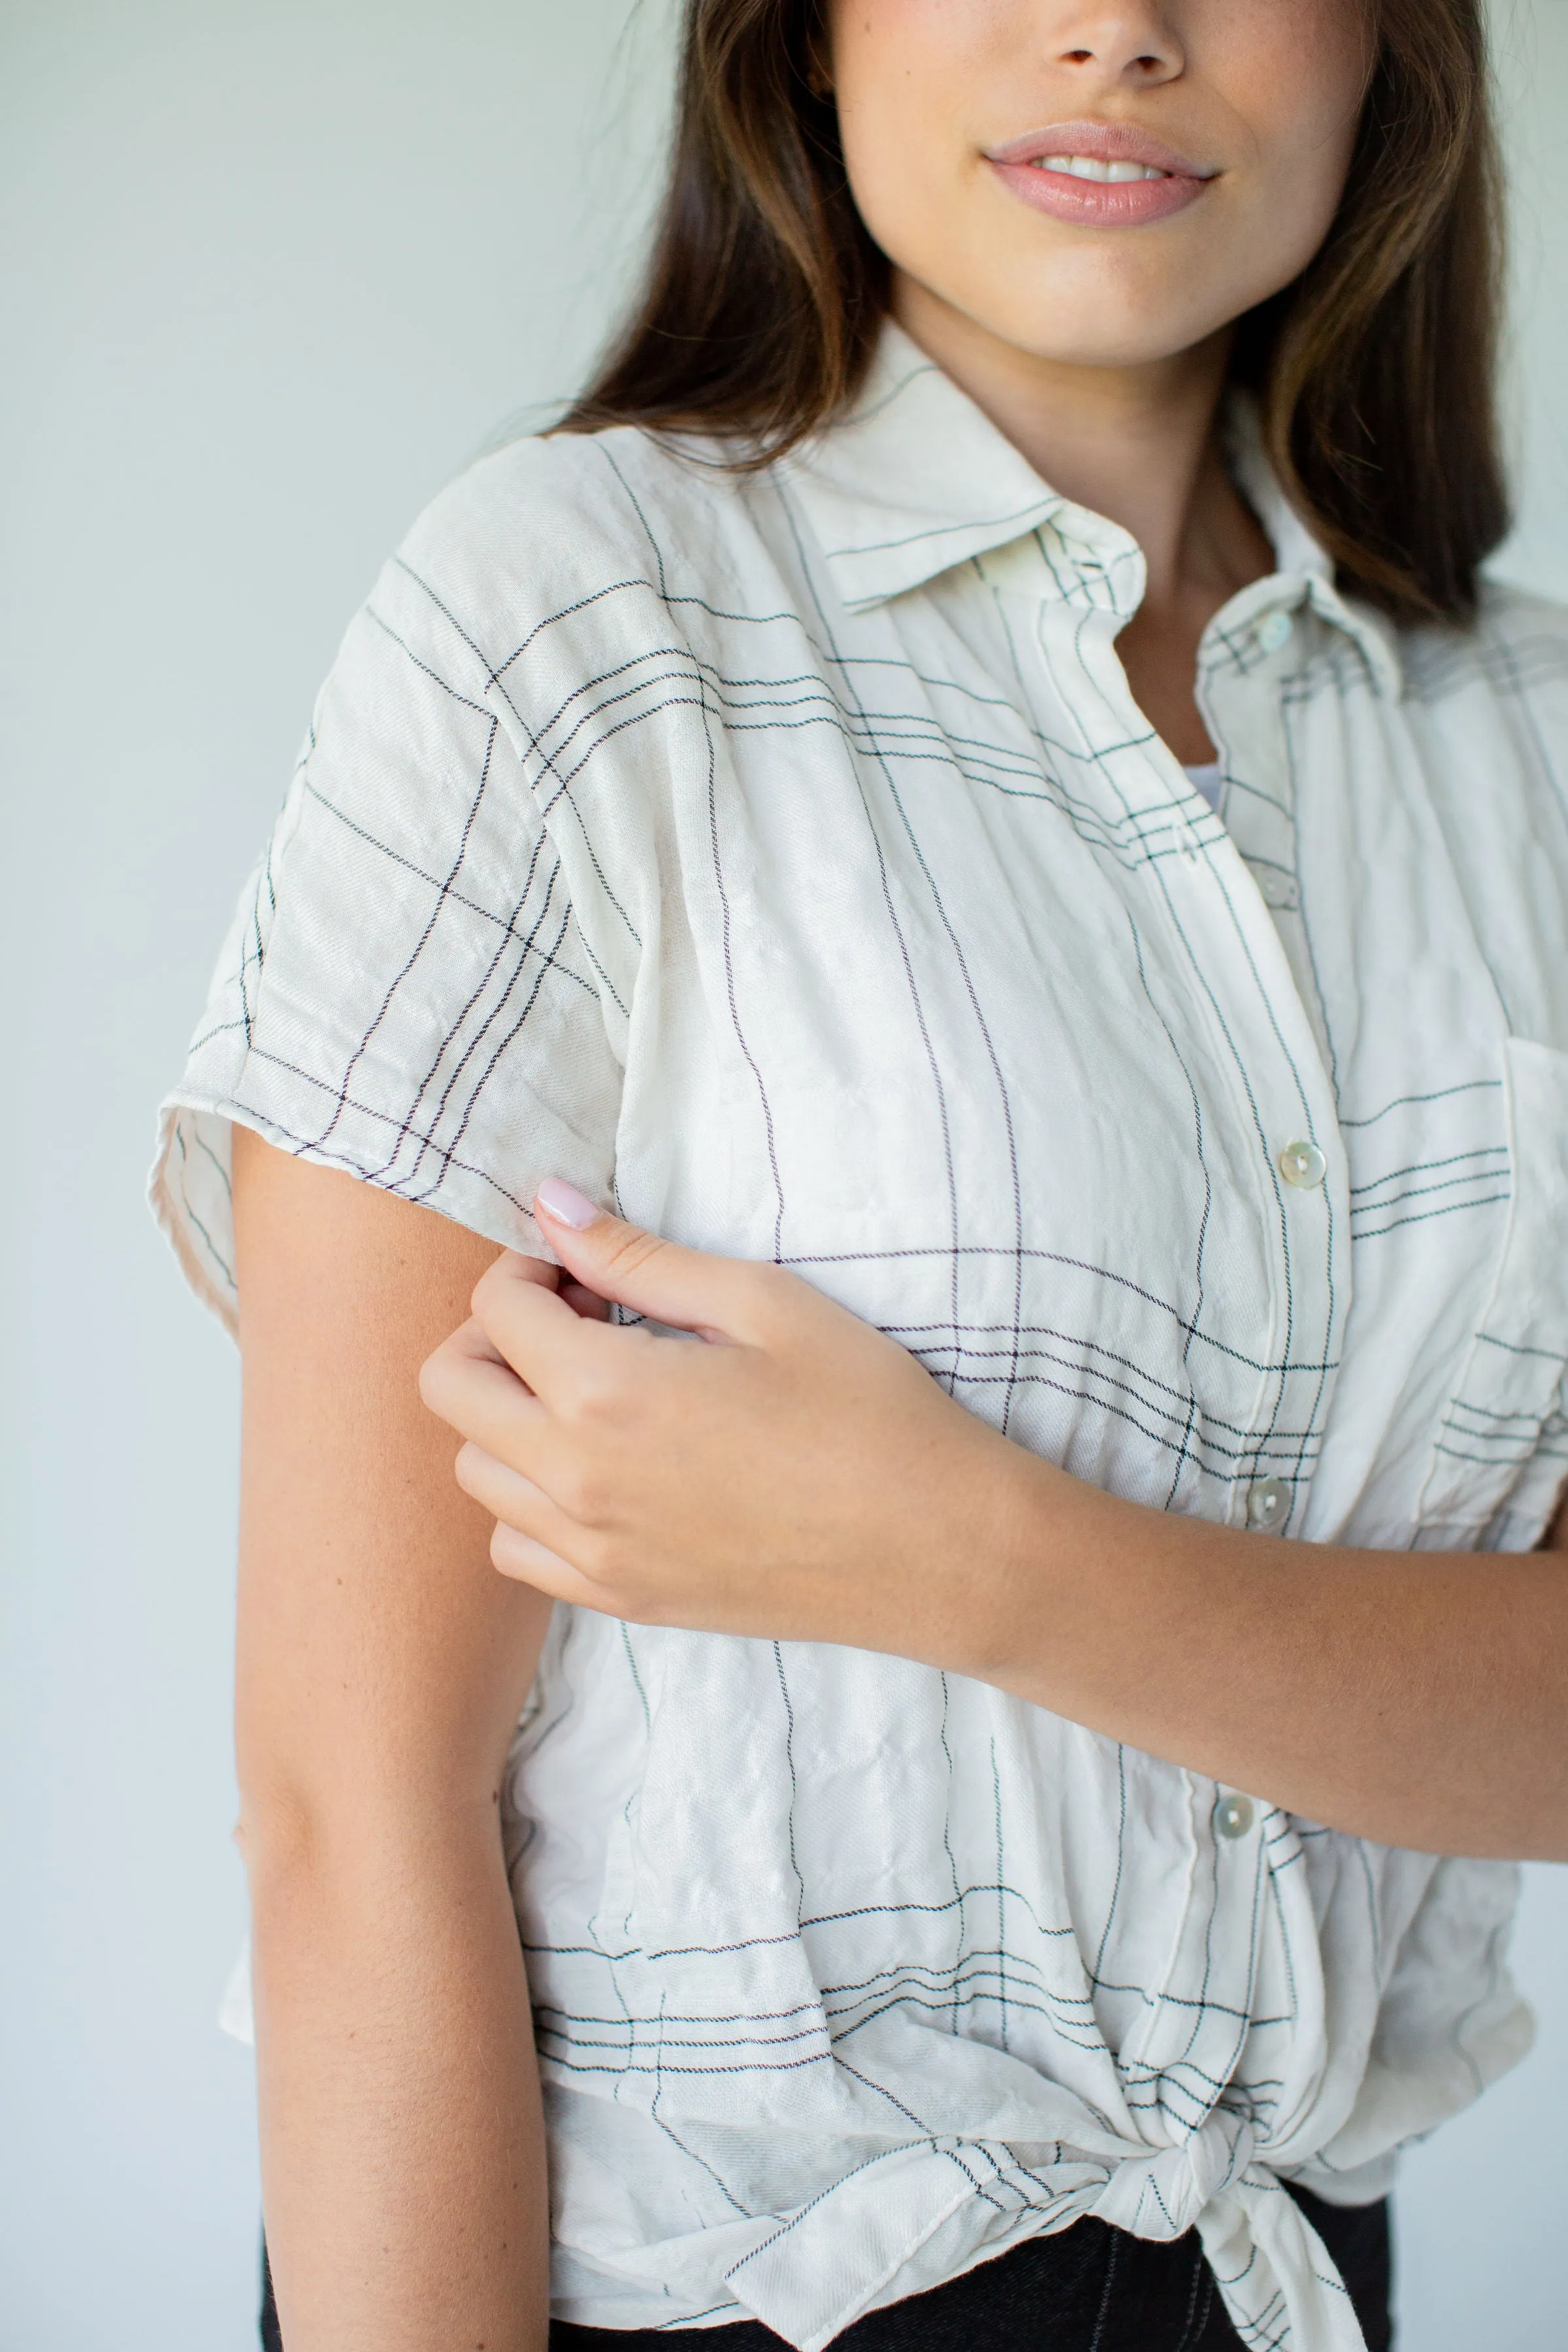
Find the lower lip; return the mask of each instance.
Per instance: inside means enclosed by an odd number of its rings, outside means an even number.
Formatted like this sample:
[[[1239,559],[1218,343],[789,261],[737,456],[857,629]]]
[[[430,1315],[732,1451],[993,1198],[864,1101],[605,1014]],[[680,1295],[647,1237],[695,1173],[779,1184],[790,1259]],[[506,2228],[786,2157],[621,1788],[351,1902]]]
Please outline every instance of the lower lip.
[[[1085,226],[1136,226],[1169,218],[1194,203],[1211,183],[1184,173],[1132,182],[1094,182],[1035,165],[992,162],[992,170],[1019,199],[1057,220]]]

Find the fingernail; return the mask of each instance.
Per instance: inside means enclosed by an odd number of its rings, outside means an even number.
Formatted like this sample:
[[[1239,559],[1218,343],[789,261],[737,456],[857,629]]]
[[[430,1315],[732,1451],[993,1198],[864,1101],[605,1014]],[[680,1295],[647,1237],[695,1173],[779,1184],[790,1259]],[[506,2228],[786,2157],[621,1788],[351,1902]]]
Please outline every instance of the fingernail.
[[[579,1230],[586,1227],[597,1219],[601,1212],[584,1193],[562,1179],[550,1177],[541,1183],[536,1193],[536,1203],[551,1217],[571,1228]]]

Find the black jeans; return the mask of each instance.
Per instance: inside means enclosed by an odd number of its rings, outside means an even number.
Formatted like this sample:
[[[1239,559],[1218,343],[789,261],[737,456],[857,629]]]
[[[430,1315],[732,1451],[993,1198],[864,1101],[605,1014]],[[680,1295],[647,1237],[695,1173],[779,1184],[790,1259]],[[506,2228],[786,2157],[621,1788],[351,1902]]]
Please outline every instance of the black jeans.
[[[1230,2325],[1194,2231],[1166,2244],[1139,2240],[1090,2217],[1053,2236],[1034,2239],[942,2285],[864,2316],[835,2340],[834,2352],[1238,2352],[1241,2341]],[[1300,2189],[1291,2189],[1341,2270],[1371,2352],[1388,2352],[1392,2344],[1390,2230],[1387,2204],[1334,2209]],[[765,2352],[784,2341],[756,2321],[699,2330],[621,2331],[556,2323],[550,2329],[551,2352],[653,2352],[686,2337],[696,2352]],[[261,2338],[267,2352],[283,2352],[266,2265]]]

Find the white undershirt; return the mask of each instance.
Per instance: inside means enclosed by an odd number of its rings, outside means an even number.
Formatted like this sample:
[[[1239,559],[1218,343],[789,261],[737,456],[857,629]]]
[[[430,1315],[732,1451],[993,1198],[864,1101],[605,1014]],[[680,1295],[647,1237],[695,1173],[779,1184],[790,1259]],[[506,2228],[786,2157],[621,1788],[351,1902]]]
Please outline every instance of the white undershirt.
[[[1185,772],[1193,783],[1212,807],[1217,808],[1218,796],[1224,781],[1222,762],[1215,761],[1186,765]]]

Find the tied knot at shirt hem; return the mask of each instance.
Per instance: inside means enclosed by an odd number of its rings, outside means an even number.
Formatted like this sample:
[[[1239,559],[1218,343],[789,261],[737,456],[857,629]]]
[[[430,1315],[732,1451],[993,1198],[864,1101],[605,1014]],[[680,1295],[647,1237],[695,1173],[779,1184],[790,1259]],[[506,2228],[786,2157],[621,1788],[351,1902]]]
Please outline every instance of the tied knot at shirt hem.
[[[800,2352],[822,2352],[861,2315],[923,2290],[931,2269],[950,2279],[1031,2236],[1055,2233],[1092,2216],[1145,2239],[1168,2242],[1196,2227],[1232,2323],[1249,2352],[1364,2352],[1364,2336],[1334,2263],[1300,2206],[1257,2152],[1254,2128],[1243,2118],[1217,2111],[1191,2137],[1165,2147],[1134,2147],[1090,2125],[1083,2150],[1063,2149],[1049,2168],[1050,2189],[1004,2143],[943,2138],[875,2155],[796,2212],[731,2225],[722,2282],[738,2305]],[[700,2294],[719,2283],[695,2277],[681,2283]],[[633,2252],[614,2266],[638,2273],[643,2264]],[[658,2265],[665,2284],[672,2284],[668,2246]]]

